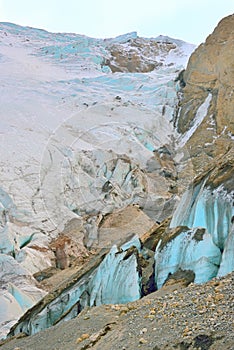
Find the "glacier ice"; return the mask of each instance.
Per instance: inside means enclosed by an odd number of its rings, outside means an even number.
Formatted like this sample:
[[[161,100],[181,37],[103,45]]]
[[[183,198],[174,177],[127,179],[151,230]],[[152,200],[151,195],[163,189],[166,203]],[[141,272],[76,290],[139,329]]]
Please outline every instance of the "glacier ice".
[[[226,241],[225,244],[221,262],[220,267],[218,272],[218,276],[223,276],[233,271],[234,271],[234,225],[232,225],[232,229],[230,231]]]
[[[5,31],[9,34],[0,42],[1,76],[5,85],[1,92],[1,123],[3,135],[0,140],[0,147],[5,150],[2,155],[1,181],[4,185],[4,193],[0,191],[0,204],[1,233],[0,246],[6,271],[14,267],[14,274],[10,276],[11,285],[7,291],[18,315],[31,304],[27,297],[36,292],[32,276],[39,268],[46,269],[54,264],[54,256],[49,247],[51,239],[55,239],[71,220],[79,218],[84,214],[89,216],[82,229],[87,231],[87,247],[98,241],[97,220],[98,213],[107,214],[131,204],[149,207],[153,217],[159,215],[154,211],[156,201],[161,199],[156,190],[158,179],[151,174],[147,178],[145,170],[149,161],[154,157],[154,151],[165,144],[170,144],[173,131],[170,122],[173,118],[173,111],[177,96],[174,79],[180,69],[184,66],[195,46],[162,36],[155,39],[159,48],[158,55],[152,58],[160,63],[155,70],[149,73],[110,73],[110,68],[104,65],[104,60],[110,56],[109,48],[114,44],[122,45],[126,52],[137,39],[137,33],[133,32],[113,39],[101,40],[74,34],[54,34],[41,30],[6,23],[0,25],[0,35]],[[39,312],[29,325],[22,326],[33,332],[56,322],[61,318],[68,319],[84,306],[110,302],[127,302],[140,297],[141,282],[136,254],[132,254],[125,260],[127,245],[119,249],[114,246],[97,270],[93,271],[71,289]],[[146,45],[151,50],[148,39],[141,39],[140,43]],[[32,299],[34,303],[44,294],[38,290],[38,296]],[[170,44],[170,52],[164,51],[166,44]],[[6,193],[14,194],[13,201]],[[23,270],[27,278],[20,276]],[[140,247],[135,241],[135,245],[140,252]],[[161,171],[156,165],[155,172]]]
[[[9,283],[8,290],[10,293],[15,299],[24,312],[28,309],[34,305],[35,301],[30,296],[25,293],[19,288],[12,283]]]
[[[89,270],[86,274],[82,275],[76,282],[75,279],[70,286],[61,291],[57,297],[54,297],[55,292],[47,296],[27,314],[31,317],[23,316],[11,333],[17,334],[24,331],[27,334],[34,334],[59,322],[73,318],[86,306],[91,306],[112,303],[125,303],[139,299],[141,296],[141,278],[138,266],[137,256],[134,252],[130,252],[129,256],[125,255],[134,247],[137,251],[141,251],[141,243],[136,235],[130,240],[118,248],[115,244],[100,264],[94,269]]]
[[[160,240],[155,252],[155,281],[158,288],[161,288],[170,274],[172,274],[180,269],[185,270],[192,270],[195,274],[195,283],[203,283],[216,276],[221,259],[221,253],[219,248],[213,243],[212,236],[204,230],[200,236],[199,229],[189,229],[184,227],[182,231],[174,238],[161,247],[162,242]]]
[[[204,229],[209,237],[209,241],[206,246],[207,252],[204,252],[204,258],[207,259],[206,254],[209,254],[209,250],[212,249],[217,251],[217,258],[214,263],[209,260],[210,265],[209,269],[206,261],[206,267],[203,265],[203,276],[199,277],[196,275],[195,281],[202,281],[204,282],[215,276],[222,276],[234,270],[233,228],[233,224],[232,224],[234,212],[233,201],[233,191],[225,189],[224,185],[220,185],[213,188],[206,184],[208,178],[203,178],[200,182],[191,187],[184,193],[180,202],[173,215],[170,225],[171,228],[175,228],[179,226],[187,226],[188,230]],[[175,238],[170,246],[171,254],[181,254],[173,250],[178,247],[175,243]],[[174,265],[170,260],[168,267],[168,274],[172,268],[169,266],[177,266],[178,263]],[[196,274],[196,262],[195,265],[195,270],[191,268]],[[194,246],[194,254],[196,250]]]
[[[3,286],[0,291],[0,337],[4,337],[7,333],[11,325],[16,322],[19,317],[23,315],[24,312],[32,306],[43,297],[46,293],[38,288],[36,286],[36,281],[32,277],[28,270],[24,268],[11,256],[3,254],[0,254],[0,276],[1,286]]]
[[[173,215],[170,225],[171,228],[178,226],[186,226],[190,228],[201,227],[205,228],[209,234],[211,234],[214,242],[222,251],[231,228],[231,220],[234,213],[234,208],[232,204],[232,193],[229,193],[221,186],[213,190],[209,187],[205,187],[205,180],[187,190],[182,197],[181,201]]]
[[[90,305],[108,304],[112,303],[116,304],[121,303],[125,303],[139,299],[141,296],[141,284],[140,277],[137,271],[138,267],[136,256],[133,254],[126,260],[124,260],[126,249],[122,245],[123,252],[119,252],[118,247],[113,246],[110,252],[99,267],[95,275],[89,285],[90,299]]]

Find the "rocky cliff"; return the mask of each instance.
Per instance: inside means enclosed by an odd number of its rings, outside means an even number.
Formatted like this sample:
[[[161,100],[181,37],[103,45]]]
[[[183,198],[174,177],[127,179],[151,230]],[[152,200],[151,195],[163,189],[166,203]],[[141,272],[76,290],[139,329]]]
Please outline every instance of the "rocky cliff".
[[[234,131],[234,122],[233,115],[234,105],[233,92],[234,66],[232,57],[234,49],[233,37],[234,35],[234,14],[225,18],[220,22],[211,35],[209,35],[205,43],[201,44],[190,57],[186,70],[182,73],[180,78],[183,85],[177,118],[175,124],[179,132],[182,133],[182,144],[186,143],[193,161],[195,171],[199,172],[203,170],[207,163],[211,162],[217,156],[225,154],[229,149],[233,147]]]

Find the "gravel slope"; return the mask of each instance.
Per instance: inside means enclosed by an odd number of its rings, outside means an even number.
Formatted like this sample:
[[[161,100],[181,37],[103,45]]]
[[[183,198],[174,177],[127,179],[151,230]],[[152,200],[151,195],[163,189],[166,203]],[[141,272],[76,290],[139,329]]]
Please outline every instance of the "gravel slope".
[[[90,309],[86,309],[74,320],[58,325],[36,335],[19,339],[14,339],[0,346],[2,350],[83,350],[87,349],[104,350],[129,350],[142,349],[161,350],[165,349],[170,350],[174,349],[185,350],[196,349],[207,350],[234,350],[234,298],[233,294],[234,278],[234,273],[222,278],[216,278],[203,285],[192,285],[184,289],[180,284],[169,285],[154,293],[136,302],[123,305],[104,305]]]

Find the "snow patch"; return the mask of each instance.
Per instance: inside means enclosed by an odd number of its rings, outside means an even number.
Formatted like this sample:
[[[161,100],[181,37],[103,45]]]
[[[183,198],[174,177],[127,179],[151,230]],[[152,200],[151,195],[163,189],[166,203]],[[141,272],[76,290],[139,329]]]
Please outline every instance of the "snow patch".
[[[193,123],[193,125],[181,138],[179,142],[179,146],[182,147],[183,147],[192,136],[203,121],[207,114],[212,98],[212,94],[210,92],[207,97],[203,103],[198,109],[195,116]]]

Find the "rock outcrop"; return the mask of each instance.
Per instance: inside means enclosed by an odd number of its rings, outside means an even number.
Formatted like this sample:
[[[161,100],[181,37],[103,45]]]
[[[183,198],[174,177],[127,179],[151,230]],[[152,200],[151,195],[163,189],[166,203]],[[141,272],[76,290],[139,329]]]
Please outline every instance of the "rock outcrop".
[[[103,61],[103,66],[108,66],[113,73],[118,72],[128,72],[132,73],[136,72],[147,73],[164,66],[171,67],[175,65],[174,59],[177,55],[177,59],[183,61],[184,57],[183,50],[184,42],[177,40],[176,43],[168,37],[160,36],[155,39],[140,38],[136,36],[135,38],[130,38],[127,42],[119,43],[115,43],[107,46],[107,50],[110,52],[110,56]],[[191,50],[192,46],[193,45],[187,44],[187,50]]]
[[[181,139],[181,145],[186,145],[193,160],[194,170],[198,173],[204,170],[205,165],[210,162],[216,157],[223,154],[233,147],[234,133],[234,120],[233,116],[234,104],[233,92],[234,68],[233,60],[234,48],[233,38],[234,34],[234,15],[230,15],[222,20],[215,29],[213,33],[209,35],[205,43],[201,44],[190,57],[186,70],[181,75],[180,80],[184,86],[181,90],[181,99],[175,124],[179,132],[183,135]]]

